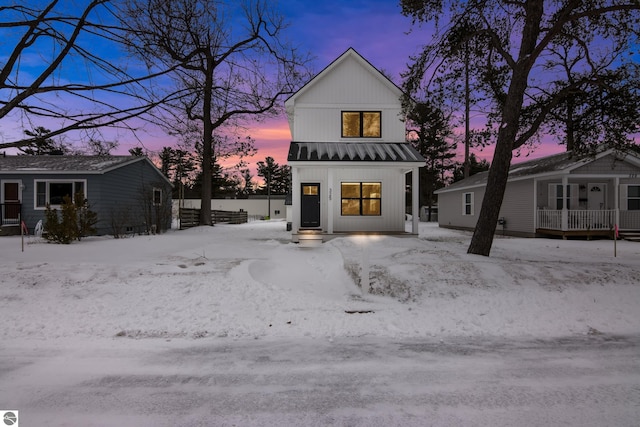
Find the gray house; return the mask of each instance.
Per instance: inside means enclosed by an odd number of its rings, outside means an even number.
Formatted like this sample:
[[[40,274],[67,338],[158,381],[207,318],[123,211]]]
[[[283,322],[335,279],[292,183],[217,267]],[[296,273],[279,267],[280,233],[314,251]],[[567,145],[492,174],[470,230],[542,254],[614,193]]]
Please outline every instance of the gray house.
[[[117,234],[161,231],[171,226],[171,184],[148,158],[131,156],[0,156],[0,197],[1,213],[0,234],[18,234],[21,219],[31,233],[39,221],[44,219],[46,205],[59,209],[64,196],[71,196],[82,191],[89,202],[90,209],[97,213],[98,221],[97,228],[98,234]]]
[[[621,233],[632,233],[640,231],[640,155],[630,152],[622,152],[609,149],[594,155],[580,156],[567,152],[512,165],[500,214],[497,232],[509,235],[526,236],[558,235],[563,237],[574,236],[611,236],[616,224]],[[439,226],[447,228],[474,229],[485,192],[488,172],[483,172],[472,176],[437,191],[439,210]]]

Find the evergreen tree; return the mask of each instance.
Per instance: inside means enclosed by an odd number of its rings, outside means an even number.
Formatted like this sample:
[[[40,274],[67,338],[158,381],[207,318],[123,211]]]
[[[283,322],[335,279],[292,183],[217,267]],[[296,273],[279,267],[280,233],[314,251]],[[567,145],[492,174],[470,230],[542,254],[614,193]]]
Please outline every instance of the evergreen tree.
[[[474,153],[471,153],[469,157],[469,177],[477,173],[489,170],[490,166],[489,162],[487,160],[483,159],[479,161]],[[464,164],[461,162],[457,162],[453,170],[453,176],[452,181],[455,182],[459,181],[465,178],[464,173]]]
[[[448,172],[455,166],[454,159],[456,155],[457,144],[451,141],[452,134],[448,119],[442,111],[430,102],[424,101],[413,104],[407,115],[408,125],[408,140],[414,147],[426,160],[426,165],[420,168],[420,206],[428,206],[429,221],[431,214],[431,208],[436,201],[435,191],[446,185]]]
[[[265,184],[259,188],[258,192],[262,194],[268,194],[270,189],[270,194],[275,195],[285,195],[291,190],[291,168],[287,165],[280,165],[276,163],[273,157],[267,156],[264,161],[259,161],[257,164],[257,174],[264,179]]]
[[[52,138],[45,136],[51,133],[51,131],[41,126],[38,126],[31,131],[27,130],[23,132],[34,140],[30,144],[17,147],[19,151],[27,155],[62,155],[68,153],[69,149],[63,144],[59,142],[57,144]]]

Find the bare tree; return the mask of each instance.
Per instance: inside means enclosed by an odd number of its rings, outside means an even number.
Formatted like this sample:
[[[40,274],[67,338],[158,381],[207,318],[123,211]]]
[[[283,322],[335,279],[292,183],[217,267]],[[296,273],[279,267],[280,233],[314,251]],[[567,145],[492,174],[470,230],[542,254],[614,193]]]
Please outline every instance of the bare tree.
[[[485,256],[489,255],[506,186],[513,151],[534,140],[552,111],[565,100],[569,99],[580,84],[588,90],[606,83],[603,76],[629,61],[633,46],[637,46],[639,34],[640,4],[637,0],[546,1],[542,0],[516,1],[485,0],[464,2],[431,0],[401,0],[404,15],[412,16],[415,22],[436,21],[440,30],[434,43],[428,45],[412,66],[407,78],[415,88],[426,73],[437,72],[442,59],[471,39],[482,48],[483,55],[475,57],[473,62],[481,73],[481,81],[486,92],[492,98],[494,114],[489,116],[495,125],[497,133],[493,159],[489,172],[485,196],[468,252]],[[585,53],[572,70],[573,80],[562,78],[565,69],[551,53],[560,46],[566,47],[572,58],[578,58],[581,51]],[[440,22],[445,16],[448,22]]]
[[[249,117],[257,118],[276,113],[282,97],[295,91],[310,76],[306,68],[307,59],[299,54],[284,38],[286,25],[282,17],[264,0],[229,2],[210,0],[129,0],[124,11],[132,31],[131,46],[137,54],[151,64],[163,63],[165,68],[178,67],[173,76],[178,86],[188,93],[180,102],[168,103],[165,108],[185,120],[199,123],[202,130],[202,158],[201,225],[211,225],[211,185],[212,165],[210,161],[214,156],[214,133],[225,124],[238,123]]]
[[[114,59],[113,54],[126,42],[120,19],[112,14],[110,6],[113,0],[91,0],[79,8],[57,0],[51,0],[38,7],[29,2],[13,2],[9,5],[0,7],[0,23],[6,56],[0,67],[0,121],[7,123],[22,122],[27,129],[35,127],[34,123],[46,120],[49,131],[42,135],[19,134],[14,136],[4,134],[8,141],[0,143],[0,149],[4,148],[28,146],[43,138],[47,139],[73,131],[85,131],[108,126],[128,128],[127,121],[150,112],[157,104],[168,99],[153,99],[149,84],[152,80],[169,71],[134,67]],[[97,50],[102,43],[109,52],[107,57]],[[166,94],[169,99],[175,94]]]

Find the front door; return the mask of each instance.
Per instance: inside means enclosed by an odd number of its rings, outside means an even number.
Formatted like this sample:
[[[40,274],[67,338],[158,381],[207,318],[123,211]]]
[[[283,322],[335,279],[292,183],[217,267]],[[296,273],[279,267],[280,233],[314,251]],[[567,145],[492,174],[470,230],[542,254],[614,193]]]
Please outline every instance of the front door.
[[[602,210],[606,209],[606,195],[607,185],[604,183],[589,183],[587,189],[588,191],[587,206],[589,210]]]
[[[2,183],[2,224],[17,224],[20,217],[20,201],[21,183],[16,181],[6,181]]]
[[[301,186],[301,227],[306,228],[315,228],[320,227],[320,183],[303,183]]]

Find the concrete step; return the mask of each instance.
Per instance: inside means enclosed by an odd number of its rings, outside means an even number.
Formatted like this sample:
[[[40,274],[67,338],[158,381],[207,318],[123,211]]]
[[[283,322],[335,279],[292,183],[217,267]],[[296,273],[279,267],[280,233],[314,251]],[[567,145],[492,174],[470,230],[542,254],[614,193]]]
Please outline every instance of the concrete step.
[[[640,232],[622,232],[624,233],[620,233],[620,239],[624,239],[624,240],[636,242],[640,242]]]

